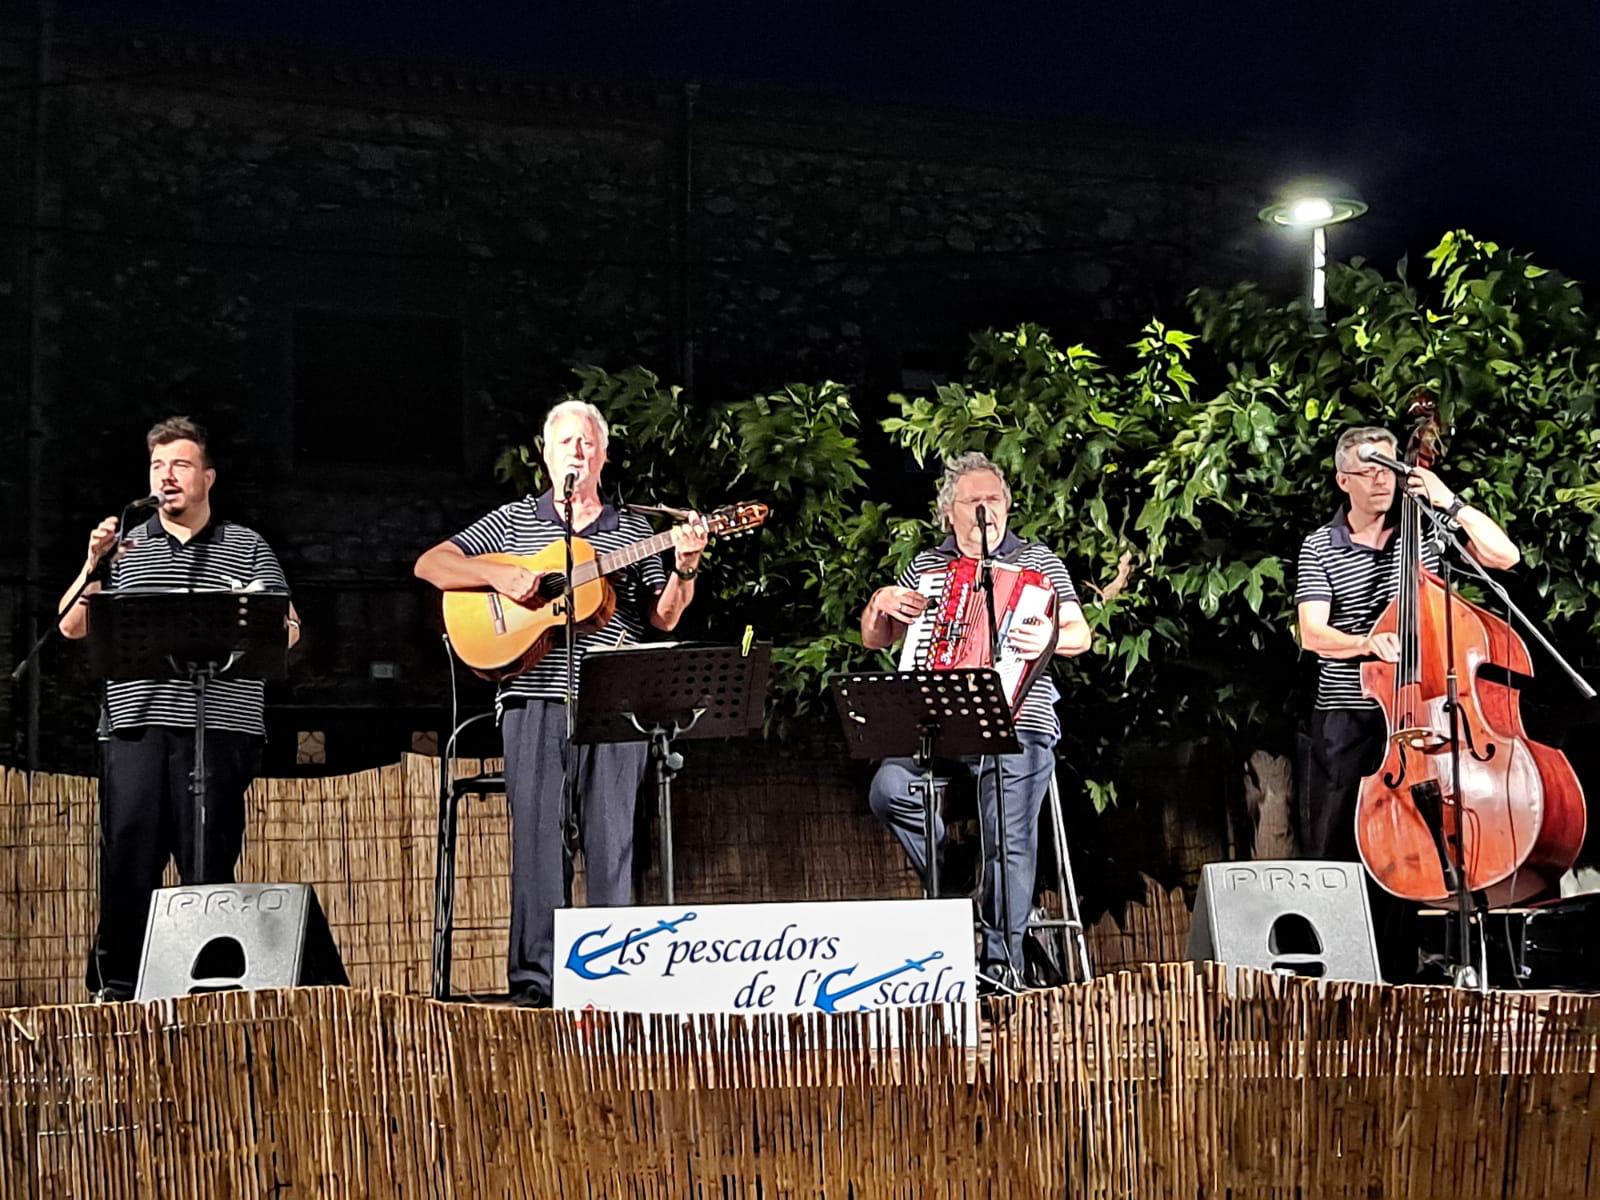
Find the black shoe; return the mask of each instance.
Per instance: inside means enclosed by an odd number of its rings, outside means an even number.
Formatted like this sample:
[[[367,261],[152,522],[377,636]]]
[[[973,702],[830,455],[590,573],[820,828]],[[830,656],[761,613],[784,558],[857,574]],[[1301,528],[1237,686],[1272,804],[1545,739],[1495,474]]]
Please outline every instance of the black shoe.
[[[512,988],[510,995],[510,1003],[515,1007],[535,1009],[548,1009],[552,1007],[551,995],[546,987],[537,983],[529,983]]]
[[[978,966],[976,974],[976,989],[978,997],[1011,996],[1019,994],[1021,988],[1013,982],[1014,974],[1002,963],[983,963]]]

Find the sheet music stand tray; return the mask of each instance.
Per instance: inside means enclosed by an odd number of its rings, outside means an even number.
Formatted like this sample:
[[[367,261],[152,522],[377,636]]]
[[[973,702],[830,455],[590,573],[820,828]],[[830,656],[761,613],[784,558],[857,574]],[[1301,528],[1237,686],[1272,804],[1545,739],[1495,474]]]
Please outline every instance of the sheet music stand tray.
[[[195,698],[194,767],[190,777],[195,820],[195,884],[209,882],[206,872],[206,827],[205,700],[208,685],[220,677],[259,680],[279,680],[287,674],[287,623],[290,599],[286,592],[119,589],[92,593],[87,604],[87,634],[92,667],[108,680],[184,680],[190,684]]]
[[[1020,748],[999,674],[991,668],[940,671],[919,670],[838,675],[830,684],[850,756],[858,759],[912,758],[920,772],[924,804],[925,896],[938,898],[938,859],[934,831],[938,783],[933,770],[934,759],[1018,753]]]
[[[671,820],[671,784],[684,759],[673,747],[675,740],[742,736],[761,728],[770,666],[771,643],[756,643],[746,655],[739,646],[686,643],[649,643],[588,651],[582,660],[575,739],[580,745],[648,740],[657,782],[660,852],[665,904],[675,902]]]

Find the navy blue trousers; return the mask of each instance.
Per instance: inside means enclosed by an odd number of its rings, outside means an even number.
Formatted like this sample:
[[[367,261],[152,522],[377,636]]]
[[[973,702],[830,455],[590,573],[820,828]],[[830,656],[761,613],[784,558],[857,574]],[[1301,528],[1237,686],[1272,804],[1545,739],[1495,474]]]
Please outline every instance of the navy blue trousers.
[[[507,789],[512,821],[511,920],[507,975],[512,992],[532,986],[551,991],[555,908],[567,905],[571,878],[562,843],[564,757],[566,753],[564,703],[534,699],[522,706],[508,705],[502,719]],[[578,790],[587,902],[590,906],[631,905],[635,799],[649,759],[647,742],[578,746]]]
[[[962,764],[964,769],[977,772],[979,813],[983,845],[983,964],[1003,964],[1008,961],[1007,944],[1000,918],[998,871],[1006,871],[1009,910],[1009,961],[1021,969],[1023,940],[1032,905],[1040,811],[1055,764],[1053,738],[1026,729],[1018,731],[1021,753],[998,756],[1005,801],[1005,830],[999,831],[995,786],[994,757]],[[884,760],[874,777],[869,797],[873,813],[891,829],[919,874],[926,874],[924,805],[915,764],[909,757]],[[934,846],[943,844],[945,829],[935,807]]]

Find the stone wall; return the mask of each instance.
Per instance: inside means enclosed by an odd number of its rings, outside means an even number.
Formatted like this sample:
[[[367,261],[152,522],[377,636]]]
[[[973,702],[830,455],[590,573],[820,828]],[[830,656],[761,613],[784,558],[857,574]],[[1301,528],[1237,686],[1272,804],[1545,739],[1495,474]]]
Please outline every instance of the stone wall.
[[[87,527],[145,486],[140,435],[159,416],[186,411],[210,424],[218,441],[218,508],[261,529],[279,551],[308,623],[292,686],[274,693],[278,727],[425,723],[446,692],[432,596],[409,576],[416,554],[503,496],[489,469],[505,440],[525,435],[577,362],[646,366],[692,386],[690,404],[801,380],[844,379],[872,415],[907,368],[954,370],[973,329],[1025,319],[1042,320],[1070,339],[1112,328],[1119,342],[1152,310],[1172,310],[1188,288],[1258,273],[1253,207],[1264,173],[1249,151],[989,116],[849,106],[826,97],[715,89],[570,85],[474,74],[464,66],[358,65],[272,48],[79,35],[65,30],[53,59],[72,85],[52,89],[41,161],[55,216],[33,234],[50,262],[34,307],[51,325],[31,358],[22,336],[29,196],[0,177],[6,212],[21,214],[0,237],[0,375],[40,381],[36,463],[22,453],[23,390],[5,389],[0,454],[22,468],[0,483],[7,533],[0,612],[9,618],[8,658],[23,645],[25,539],[33,512],[41,564],[33,611],[43,611],[77,567]],[[294,314],[302,310],[441,318],[460,328],[461,380],[438,396],[436,416],[464,449],[449,465],[345,464],[335,448],[304,453],[315,417],[294,403]],[[87,770],[95,688],[76,649],[53,648],[44,661],[40,767]],[[0,87],[0,152],[31,163],[31,89]],[[5,757],[23,755],[25,693],[0,695]],[[0,71],[25,84],[32,57],[25,30],[0,43]],[[354,399],[375,424],[396,418],[378,390]],[[372,679],[372,663],[397,663],[395,678]],[[268,765],[293,768],[281,738]]]
[[[31,68],[26,46],[0,41],[0,164],[0,218],[7,230],[0,234],[0,464],[0,555],[0,628],[7,632],[0,645],[0,753],[20,753],[26,689],[6,683],[27,634],[22,587],[27,568],[28,521],[26,460],[28,424],[25,404],[30,326],[27,298],[30,275],[29,239],[24,235],[32,209],[31,166],[27,133],[32,116],[28,84]]]

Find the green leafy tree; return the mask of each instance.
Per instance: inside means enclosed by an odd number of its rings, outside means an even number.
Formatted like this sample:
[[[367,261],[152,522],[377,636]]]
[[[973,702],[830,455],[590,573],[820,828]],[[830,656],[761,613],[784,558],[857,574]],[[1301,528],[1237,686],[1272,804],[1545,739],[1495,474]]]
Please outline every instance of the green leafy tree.
[[[975,337],[964,381],[943,386],[930,396],[894,396],[901,413],[885,422],[888,432],[922,461],[948,458],[967,450],[981,449],[1005,471],[1014,491],[1011,526],[1020,536],[1055,548],[1064,555],[1076,579],[1097,642],[1093,653],[1057,667],[1071,755],[1097,805],[1114,800],[1118,758],[1141,711],[1150,710],[1168,727],[1188,702],[1183,694],[1169,690],[1159,703],[1152,694],[1152,669],[1163,641],[1181,641],[1183,615],[1161,611],[1161,591],[1135,575],[1132,587],[1119,582],[1125,563],[1138,556],[1144,500],[1140,479],[1158,459],[1177,412],[1192,405],[1193,376],[1188,367],[1194,335],[1151,321],[1133,345],[1126,366],[1115,370],[1085,345],[1059,346],[1044,329],[1031,325]]]
[[[1542,615],[1569,644],[1586,644],[1600,625],[1600,485],[1595,484],[1600,438],[1594,420],[1600,349],[1574,284],[1492,244],[1453,232],[1430,253],[1427,279],[1390,278],[1358,262],[1330,273],[1331,327],[1313,325],[1301,304],[1274,304],[1253,285],[1192,296],[1195,334],[1150,323],[1114,367],[1085,345],[1063,347],[1034,326],[976,337],[964,380],[924,397],[901,398],[889,432],[923,460],[981,448],[1006,469],[1016,492],[1013,522],[1019,533],[1058,548],[1082,581],[1096,651],[1061,669],[1071,760],[1098,804],[1113,799],[1123,749],[1139,737],[1225,735],[1245,754],[1256,744],[1285,747],[1306,679],[1293,638],[1293,576],[1300,538],[1331,515],[1339,500],[1331,479],[1332,441],[1350,423],[1382,423],[1405,437],[1404,401],[1420,386],[1437,394],[1452,445],[1445,471],[1471,501],[1521,533],[1526,557],[1516,582],[1542,600]],[[1111,577],[1125,554],[1135,567],[1127,587],[1113,598],[1096,597],[1092,585]]]
[[[1309,673],[1294,644],[1293,572],[1300,539],[1336,509],[1330,454],[1338,431],[1353,423],[1383,424],[1405,437],[1403,403],[1419,387],[1437,395],[1451,445],[1442,472],[1476,505],[1506,523],[1525,551],[1512,583],[1562,645],[1589,645],[1600,628],[1600,437],[1600,341],[1575,284],[1521,256],[1457,231],[1428,253],[1424,279],[1386,275],[1358,261],[1329,269],[1330,324],[1312,324],[1301,303],[1277,304],[1252,285],[1191,296],[1192,333],[1153,321],[1111,355],[1057,341],[1034,324],[975,336],[963,378],[928,395],[891,397],[899,412],[884,423],[892,440],[926,463],[979,448],[1005,468],[1014,490],[1013,528],[1062,552],[1078,583],[1097,642],[1092,653],[1058,666],[1069,759],[1097,804],[1113,801],[1126,747],[1140,740],[1225,735],[1243,756],[1258,745],[1285,747]],[[737,638],[747,625],[776,643],[772,724],[780,735],[832,727],[826,680],[837,671],[888,661],[861,648],[855,620],[867,596],[934,536],[930,508],[903,515],[874,500],[851,399],[839,384],[794,385],[706,412],[646,371],[579,370],[574,395],[597,404],[614,423],[613,460],[634,497],[712,506],[738,497],[772,504],[770,525],[753,542],[713,548],[698,609],[714,637]],[[538,453],[518,445],[501,457],[502,476],[530,487]]]

